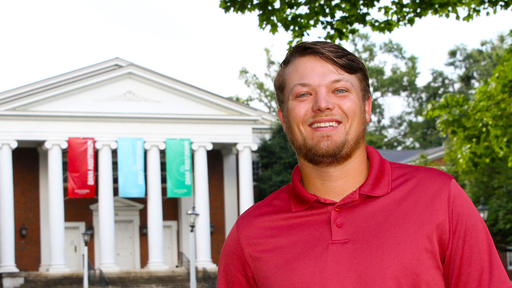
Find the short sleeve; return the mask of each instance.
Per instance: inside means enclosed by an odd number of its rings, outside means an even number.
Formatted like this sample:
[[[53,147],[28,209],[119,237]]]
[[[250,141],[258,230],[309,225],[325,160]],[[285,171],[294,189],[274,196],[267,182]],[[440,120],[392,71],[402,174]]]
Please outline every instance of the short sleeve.
[[[485,223],[479,214],[475,206],[467,195],[459,185],[453,179],[450,185],[450,193],[448,207],[449,223],[449,245],[444,265],[444,271],[446,287],[458,287],[463,288],[478,287],[512,287],[512,285],[497,252],[496,248]]]
[[[252,272],[251,266],[248,260],[239,236],[237,225],[235,224],[229,234],[223,246],[220,256],[217,283],[217,288],[230,288],[235,287],[240,288],[253,287],[257,287]]]

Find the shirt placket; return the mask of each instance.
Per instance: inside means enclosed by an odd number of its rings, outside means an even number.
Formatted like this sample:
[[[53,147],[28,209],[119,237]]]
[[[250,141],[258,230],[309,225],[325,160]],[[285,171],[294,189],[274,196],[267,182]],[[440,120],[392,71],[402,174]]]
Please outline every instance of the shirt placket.
[[[343,209],[341,204],[337,203],[338,204],[335,204],[331,212],[331,221],[332,243],[345,243],[349,241],[348,233],[347,235],[347,230],[344,226],[346,225],[345,220],[343,216]]]

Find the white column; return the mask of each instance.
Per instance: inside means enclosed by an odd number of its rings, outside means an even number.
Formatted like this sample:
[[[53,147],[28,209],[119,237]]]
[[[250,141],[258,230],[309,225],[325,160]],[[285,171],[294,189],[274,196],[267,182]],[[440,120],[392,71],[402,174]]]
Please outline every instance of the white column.
[[[178,229],[179,233],[179,247],[180,251],[186,255],[190,260],[190,245],[189,247],[190,241],[190,227],[188,221],[187,211],[192,209],[193,203],[193,197],[183,197],[178,199],[178,217],[179,225]]]
[[[252,161],[252,155],[251,150],[255,152],[257,148],[257,144],[253,143],[239,143],[236,147],[239,152],[238,157],[239,176],[240,204],[240,215],[254,204],[253,172]]]
[[[146,142],[144,146],[147,151],[147,215],[148,237],[148,263],[146,268],[152,270],[162,270],[170,268],[164,263],[163,252],[163,219],[162,196],[161,170],[160,155],[160,150],[165,149],[165,142]]]
[[[112,150],[117,148],[117,141],[99,141],[94,144],[98,150],[98,207],[99,229],[99,245],[100,251],[99,268],[105,271],[115,271],[120,270],[119,266],[116,264],[115,243],[115,221],[114,200],[113,177],[112,154]]]
[[[223,157],[223,169],[224,191],[225,227],[225,236],[227,237],[230,231],[237,219],[238,215],[238,190],[237,183],[236,152],[234,148],[224,149],[221,150]]]
[[[44,146],[48,151],[48,178],[49,208],[49,228],[50,250],[50,255],[49,272],[60,272],[70,270],[66,267],[65,260],[65,228],[64,224],[65,220],[64,211],[63,167],[62,166],[62,149],[66,149],[68,145],[67,141],[45,141]]]
[[[49,226],[49,220],[48,177],[48,155],[47,150],[43,149],[43,147],[38,147],[39,159],[39,186],[40,230],[40,243],[41,261],[39,271],[44,272],[48,271],[50,259],[50,253]]]
[[[11,140],[0,140],[0,224],[0,273],[7,272],[19,272],[15,262],[15,229],[14,206],[13,166],[12,155],[12,150],[16,148],[18,144],[17,141]]]
[[[196,232],[196,255],[197,259],[196,264],[198,268],[212,268],[217,266],[212,262],[211,251],[210,216],[209,189],[208,174],[207,151],[212,149],[213,145],[208,142],[196,142],[191,145],[194,152],[194,176],[195,204],[196,210],[200,215],[197,220],[195,234]]]

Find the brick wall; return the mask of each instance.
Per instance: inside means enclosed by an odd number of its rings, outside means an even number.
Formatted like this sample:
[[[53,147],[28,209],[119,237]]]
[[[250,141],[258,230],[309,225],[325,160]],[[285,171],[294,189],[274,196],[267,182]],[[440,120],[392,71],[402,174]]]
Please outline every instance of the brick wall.
[[[39,189],[39,155],[36,148],[18,148],[13,151],[14,185],[15,215],[15,235],[16,259],[17,267],[23,271],[39,271],[40,260]],[[213,150],[208,152],[209,187],[210,193],[210,216],[214,229],[212,235],[212,259],[214,263],[218,263],[221,249],[225,239],[223,168],[222,153],[218,150]],[[97,202],[97,198],[66,198],[67,191],[63,191],[65,198],[65,222],[76,221],[85,222],[87,227],[93,226],[93,214],[89,206]],[[163,220],[178,220],[178,200],[174,198],[166,198],[166,189],[165,186],[162,190],[163,200]],[[141,256],[141,268],[146,267],[148,260],[148,248],[147,235],[140,234]],[[131,198],[130,200],[143,204],[145,208],[140,211],[140,225],[147,225],[146,198]],[[94,234],[89,243],[89,259],[94,264],[94,249],[95,239]],[[19,230],[23,224],[27,227],[28,234],[25,238],[21,238]]]
[[[39,155],[36,148],[17,148],[13,150],[13,168],[15,215],[15,259],[17,267],[20,271],[38,271],[40,262],[40,244],[39,199]],[[20,235],[20,229],[23,224],[27,229],[27,236],[23,238]]]
[[[220,150],[212,150],[208,152],[209,189],[210,205],[210,220],[214,227],[214,231],[211,235],[212,248],[212,261],[218,265],[221,249],[225,239],[224,203],[223,169],[223,157]]]

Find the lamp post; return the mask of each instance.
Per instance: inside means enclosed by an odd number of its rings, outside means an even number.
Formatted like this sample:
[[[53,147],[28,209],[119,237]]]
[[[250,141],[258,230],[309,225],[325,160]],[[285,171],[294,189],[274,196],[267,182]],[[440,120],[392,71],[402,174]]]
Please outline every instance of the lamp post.
[[[477,208],[481,217],[482,217],[484,221],[486,221],[488,217],[488,208],[484,203],[484,199],[482,196],[480,204]]]
[[[83,286],[84,288],[88,288],[89,287],[88,278],[88,244],[90,240],[92,233],[87,228],[86,231],[82,233],[83,238],[85,245],[84,249],[83,264],[84,273],[83,274]]]
[[[194,206],[187,213],[189,225],[191,229],[190,238],[190,288],[196,288],[197,286],[196,274],[195,259],[195,244],[194,229],[199,213],[196,211]]]

